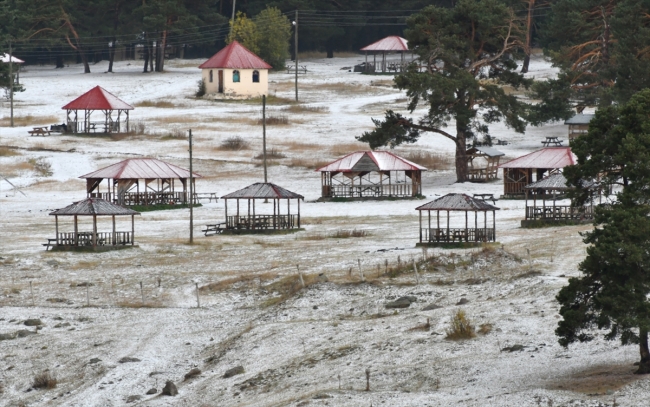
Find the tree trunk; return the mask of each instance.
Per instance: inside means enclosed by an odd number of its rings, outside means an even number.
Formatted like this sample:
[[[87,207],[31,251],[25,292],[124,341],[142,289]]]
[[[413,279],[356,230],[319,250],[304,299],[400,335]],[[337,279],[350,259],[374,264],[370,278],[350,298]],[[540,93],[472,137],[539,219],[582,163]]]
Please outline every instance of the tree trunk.
[[[522,68],[520,73],[527,73],[529,68],[531,47],[532,25],[532,12],[534,8],[536,0],[528,0],[528,11],[526,23],[526,35],[524,47],[525,58],[524,59]]]
[[[167,41],[167,31],[166,29],[163,33],[161,44],[160,57],[159,72],[162,72],[164,69],[165,56],[165,52]]]
[[[467,181],[468,177],[466,146],[466,131],[457,131],[456,142],[456,146],[455,165],[457,178],[457,182],[463,182]]]
[[[648,332],[646,329],[640,328],[639,337],[640,356],[641,358],[638,368],[635,374],[650,374],[650,351],[648,343]]]
[[[62,56],[57,54],[56,59],[56,68],[64,68],[64,60]]]
[[[116,43],[115,39],[113,39],[111,48],[110,46],[109,49],[109,61],[108,72],[113,72],[113,65],[115,54],[115,49]]]
[[[147,73],[148,72],[149,56],[149,48],[147,42],[145,42],[143,51],[144,53],[144,64],[143,73]]]
[[[91,73],[87,56],[84,51],[80,46],[78,50],[81,59],[84,66],[84,73]]]

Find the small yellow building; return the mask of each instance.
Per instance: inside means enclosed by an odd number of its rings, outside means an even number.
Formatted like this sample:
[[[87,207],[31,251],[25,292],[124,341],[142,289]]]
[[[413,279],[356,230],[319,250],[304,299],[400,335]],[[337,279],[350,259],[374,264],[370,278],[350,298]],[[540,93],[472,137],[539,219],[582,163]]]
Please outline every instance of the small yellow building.
[[[268,70],[273,68],[259,57],[236,41],[235,40],[198,67],[202,70],[202,75],[206,88],[206,94],[213,97],[227,97],[240,98],[259,97],[263,95],[268,95]]]

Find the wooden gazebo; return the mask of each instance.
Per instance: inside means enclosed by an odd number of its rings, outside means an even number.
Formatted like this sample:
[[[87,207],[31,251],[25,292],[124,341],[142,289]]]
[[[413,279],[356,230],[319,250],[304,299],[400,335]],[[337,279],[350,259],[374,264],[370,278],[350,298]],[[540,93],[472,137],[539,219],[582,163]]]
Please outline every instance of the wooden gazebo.
[[[247,187],[223,196],[225,204],[225,230],[245,232],[300,229],[300,200],[304,200],[303,196],[290,191],[272,183],[256,183]],[[291,200],[296,200],[297,207],[293,209],[298,213],[291,214]],[[229,214],[228,202],[235,200],[235,210],[231,207]],[[272,215],[265,205],[266,200],[272,205]],[[263,205],[258,205],[261,200]]]
[[[422,194],[422,172],[428,169],[387,151],[357,151],[316,170],[321,173],[322,198],[379,198],[388,197],[409,198],[418,196]]]
[[[66,112],[66,131],[74,133],[116,133],[129,132],[129,111],[135,108],[99,86],[96,86],[76,99],[62,107]],[[91,116],[94,111],[100,111],[103,115],[103,119],[95,121],[91,120]],[[114,116],[114,112],[118,113]]]
[[[595,117],[595,114],[585,114],[581,113],[577,114],[564,122],[565,125],[568,125],[568,133],[569,141],[581,135],[588,133],[590,121]]]
[[[553,172],[557,172],[566,166],[576,164],[576,157],[571,151],[571,147],[546,147],[505,163],[498,166],[503,169],[504,191],[504,198],[525,198],[525,192],[524,187],[543,178]]]
[[[489,147],[472,147],[466,151],[468,159],[468,180],[471,182],[485,182],[497,179],[498,173],[499,162],[504,153],[496,149]]]
[[[565,193],[574,188],[567,185],[567,181],[563,174],[556,173],[524,187],[526,200],[526,206],[525,219],[522,223],[522,227],[527,226],[535,221],[542,221],[546,223],[568,223],[589,222],[593,220],[593,195],[589,206],[574,206],[570,204],[564,204],[568,199]],[[586,187],[594,192],[597,188],[595,183],[589,183]],[[529,205],[529,199],[532,199],[532,205]],[[557,204],[559,199],[561,204]]]
[[[496,234],[495,211],[500,209],[483,200],[477,199],[464,194],[450,193],[415,209],[419,211],[420,239],[420,244],[443,243],[469,243],[492,242],[496,241]],[[451,220],[450,216],[451,212],[464,213],[464,227],[460,225],[451,226]],[[484,212],[482,227],[479,226],[478,212]],[[491,227],[488,227],[488,212],[493,213]],[[473,226],[469,222],[469,211],[474,213]],[[427,218],[423,220],[423,211],[427,211]],[[443,212],[443,222],[441,226],[441,212]],[[432,219],[432,212],[435,212],[435,219]]]
[[[376,64],[376,57],[377,53],[381,53],[382,57],[381,66],[381,72],[391,71],[403,71],[405,68],[405,52],[409,51],[407,39],[397,36],[388,36],[360,49],[365,52],[366,63],[365,66],[368,70],[368,52],[373,53],[373,66],[375,71],[379,71]],[[400,53],[401,55],[400,63],[387,63],[386,57],[386,53]]]
[[[190,202],[189,191],[189,184],[190,174],[189,170],[152,158],[138,158],[136,159],[128,159],[79,177],[86,180],[86,190],[88,198],[99,198],[122,205],[149,205],[172,204],[186,204]],[[100,186],[104,180],[108,180],[104,191],[100,191]],[[193,172],[193,182],[202,176]],[[183,188],[178,190],[178,186]]]
[[[55,246],[70,247],[85,247],[134,245],[134,216],[140,213],[102,199],[90,198],[74,203],[64,208],[53,211],[50,215],[55,216],[56,231]],[[74,230],[71,232],[59,232],[59,216],[64,216],[73,217],[74,225]],[[112,220],[112,230],[109,232],[98,232],[97,221],[97,216],[110,216]],[[116,216],[130,216],[131,220],[130,231],[120,231],[116,230]],[[92,217],[92,231],[80,231],[78,217]]]

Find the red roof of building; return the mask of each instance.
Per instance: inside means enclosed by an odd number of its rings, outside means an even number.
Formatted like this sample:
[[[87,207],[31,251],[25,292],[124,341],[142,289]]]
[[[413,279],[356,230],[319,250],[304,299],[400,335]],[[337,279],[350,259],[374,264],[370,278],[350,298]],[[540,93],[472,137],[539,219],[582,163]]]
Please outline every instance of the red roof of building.
[[[199,66],[200,69],[221,68],[248,69],[270,69],[273,67],[235,40],[227,46],[218,52],[205,62]]]
[[[408,51],[408,41],[402,37],[396,36],[389,36],[360,49],[363,51],[398,51],[396,52],[404,51]]]
[[[73,101],[62,107],[62,109],[71,110],[133,110],[134,108],[117,97],[99,86],[96,86]]]
[[[79,177],[79,178],[106,179],[185,179],[190,178],[190,172],[180,167],[152,158],[139,158],[135,159],[128,159]],[[201,175],[194,173],[193,178],[202,178]]]
[[[566,166],[576,164],[576,157],[571,151],[571,147],[547,147],[528,154],[500,165],[499,168],[522,168],[545,169],[549,169],[562,168]]]
[[[414,170],[425,171],[428,169],[398,156],[390,152],[384,151],[359,151],[347,155],[342,158],[316,170],[322,172],[353,172],[376,171],[410,171]]]

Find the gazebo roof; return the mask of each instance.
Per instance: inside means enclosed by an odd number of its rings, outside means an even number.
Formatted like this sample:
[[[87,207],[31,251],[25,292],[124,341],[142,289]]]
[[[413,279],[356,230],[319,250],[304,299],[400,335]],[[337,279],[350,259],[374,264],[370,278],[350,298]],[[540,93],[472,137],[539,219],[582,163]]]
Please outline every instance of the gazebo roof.
[[[589,123],[595,116],[595,114],[584,114],[580,113],[582,114],[577,114],[564,122],[565,125],[582,124],[589,124]]]
[[[79,177],[79,178],[106,179],[185,179],[190,178],[190,174],[189,170],[152,158],[138,158],[134,159],[128,159]],[[200,174],[193,173],[193,178],[202,178]]]
[[[565,191],[570,190],[575,188],[567,185],[567,180],[564,175],[560,173],[556,173],[543,178],[543,179],[527,185],[523,188],[528,189],[537,189],[548,190]],[[591,189],[599,185],[595,182],[591,181],[586,181],[582,180],[581,183],[584,188]]]
[[[571,151],[571,147],[547,147],[528,154],[505,163],[501,164],[498,168],[530,168],[539,169],[562,168],[566,166],[576,164],[576,157]]]
[[[76,202],[64,208],[56,210],[50,213],[50,215],[67,216],[72,216],[74,215],[83,216],[104,215],[102,216],[119,215],[139,215],[140,213],[135,211],[110,202],[99,198],[89,198],[82,201]]]
[[[204,63],[199,66],[200,69],[221,68],[246,69],[272,69],[272,66],[267,63],[258,56],[235,40],[219,51]]]
[[[467,154],[471,154],[480,153],[483,155],[491,157],[500,157],[505,155],[504,153],[494,148],[490,147],[473,147],[467,150]]]
[[[416,208],[416,210],[437,210],[460,211],[490,211],[499,210],[499,208],[489,204],[485,201],[471,197],[465,194],[451,193]]]
[[[414,163],[387,151],[359,151],[347,155],[327,165],[316,170],[320,172],[354,172],[377,171],[427,171],[427,168]]]
[[[303,196],[290,191],[272,183],[256,183],[247,187],[223,196],[222,199],[301,199],[305,200]]]
[[[408,51],[408,41],[404,38],[397,36],[388,36],[369,45],[365,47],[361,48],[361,51],[390,51],[395,52]]]
[[[121,100],[116,96],[99,86],[96,86],[76,99],[62,107],[62,109],[69,110],[133,110],[134,107]]]
[[[5,53],[4,53],[0,59],[0,62],[7,63],[10,61],[10,57],[9,54]],[[11,62],[15,63],[16,64],[22,64],[25,62],[24,61],[12,55],[11,58]]]

